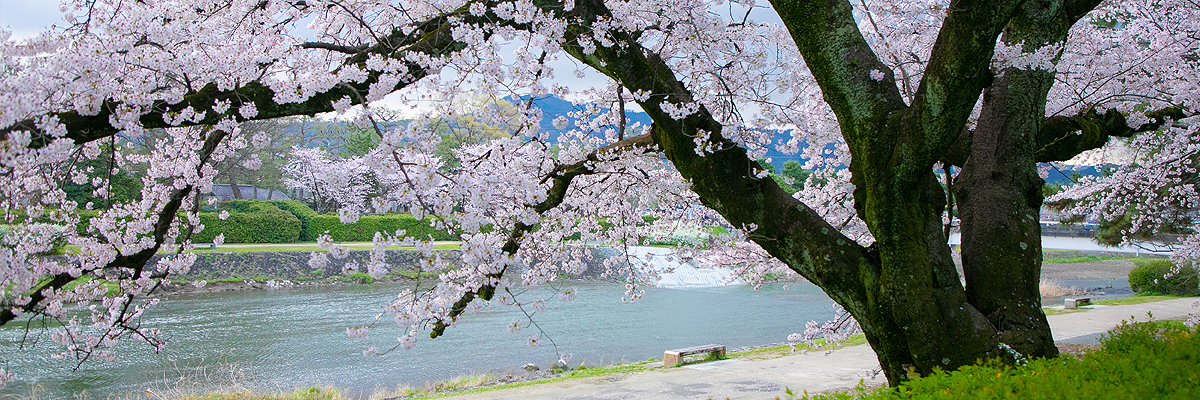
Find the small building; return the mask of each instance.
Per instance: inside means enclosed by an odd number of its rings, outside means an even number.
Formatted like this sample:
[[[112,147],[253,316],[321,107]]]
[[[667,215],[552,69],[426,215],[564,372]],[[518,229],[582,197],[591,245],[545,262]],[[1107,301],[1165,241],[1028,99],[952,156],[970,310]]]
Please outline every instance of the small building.
[[[279,190],[260,188],[250,185],[237,185],[242,199],[257,200],[292,200],[285,192]],[[214,184],[211,192],[203,194],[201,200],[204,201],[210,198],[215,198],[220,201],[224,201],[237,199],[230,184]]]

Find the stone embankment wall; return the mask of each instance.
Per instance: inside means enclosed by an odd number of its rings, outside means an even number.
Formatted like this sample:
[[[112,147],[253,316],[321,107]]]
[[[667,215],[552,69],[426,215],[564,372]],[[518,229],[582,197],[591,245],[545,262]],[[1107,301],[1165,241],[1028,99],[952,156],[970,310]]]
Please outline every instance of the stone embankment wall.
[[[282,252],[208,253],[199,255],[187,274],[172,277],[176,279],[199,280],[245,279],[256,280],[292,280],[321,279],[343,274],[342,267],[352,262],[362,266],[368,261],[369,251],[349,251],[344,259],[329,258],[329,263],[323,268],[315,268],[309,265],[310,251]],[[391,270],[416,271],[420,254],[413,250],[387,250],[386,260]],[[438,250],[439,255],[452,263],[457,263],[462,255],[456,250]],[[157,255],[148,262],[151,266],[164,255]]]
[[[223,280],[234,279],[257,280],[281,280],[296,281],[319,280],[343,275],[343,265],[352,262],[364,267],[369,258],[369,251],[349,251],[344,259],[329,258],[329,263],[323,268],[314,268],[309,265],[310,251],[280,252],[211,253],[199,254],[196,261],[187,274],[173,276],[173,280]],[[386,261],[391,272],[418,272],[420,253],[414,250],[388,250]],[[573,278],[596,279],[603,271],[602,263],[610,251],[592,248],[593,258],[583,276]],[[458,265],[461,261],[461,252],[457,250],[437,250],[438,255],[452,265]],[[147,263],[153,265],[164,255],[157,255]],[[509,271],[508,276],[516,276],[525,271]]]

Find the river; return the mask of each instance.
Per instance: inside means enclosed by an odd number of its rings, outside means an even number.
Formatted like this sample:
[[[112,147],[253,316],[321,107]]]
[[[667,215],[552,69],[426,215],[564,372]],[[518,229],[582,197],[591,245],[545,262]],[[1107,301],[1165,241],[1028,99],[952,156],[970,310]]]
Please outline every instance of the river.
[[[173,388],[181,382],[232,382],[263,389],[289,389],[314,385],[344,388],[352,398],[365,398],[376,387],[393,388],[399,384],[420,384],[466,374],[515,369],[532,362],[544,368],[558,359],[551,339],[561,353],[573,353],[571,364],[603,365],[661,357],[663,350],[710,343],[724,344],[730,348],[783,342],[790,333],[803,331],[806,320],[826,321],[833,315],[832,301],[812,284],[768,284],[756,291],[746,284],[683,290],[648,288],[644,298],[634,303],[622,302],[623,284],[571,281],[559,284],[577,290],[575,301],[550,300],[545,312],[535,316],[535,321],[547,333],[540,348],[531,348],[526,344],[535,327],[510,334],[505,327],[520,315],[517,309],[497,304],[465,317],[442,338],[420,340],[415,348],[372,357],[361,355],[367,344],[346,337],[345,327],[369,323],[403,286],[391,284],[323,286],[168,297],[144,317],[145,326],[159,327],[170,339],[167,350],[154,355],[146,345],[130,339],[120,344],[117,363],[90,361],[74,372],[71,362],[49,358],[53,345],[46,340],[31,351],[17,351],[23,331],[13,323],[0,329],[5,368],[19,377],[0,393],[27,393],[29,385],[41,385],[47,398],[62,398],[86,390],[91,398]],[[389,321],[372,330],[368,343],[382,350],[391,347],[400,331]],[[553,297],[547,287],[530,296]]]

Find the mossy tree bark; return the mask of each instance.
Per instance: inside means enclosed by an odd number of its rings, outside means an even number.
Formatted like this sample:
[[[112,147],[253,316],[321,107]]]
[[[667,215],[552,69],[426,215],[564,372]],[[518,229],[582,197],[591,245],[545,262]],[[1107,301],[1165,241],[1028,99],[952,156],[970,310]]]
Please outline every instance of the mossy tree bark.
[[[782,192],[772,180],[754,178],[755,166],[743,150],[718,135],[722,128],[705,110],[677,121],[660,110],[661,102],[686,103],[693,98],[664,62],[648,49],[600,48],[587,55],[578,47],[566,46],[574,56],[631,89],[656,93],[641,104],[655,122],[652,137],[684,177],[691,180],[702,201],[737,227],[755,227],[752,240],[824,290],[858,319],[893,385],[907,379],[909,371],[925,374],[936,368],[953,369],[986,358],[1013,359],[1002,343],[1030,356],[1057,355],[1036,289],[1041,260],[1038,214],[1042,181],[1037,176],[1035,159],[1046,94],[1054,77],[1047,71],[1012,71],[997,79],[989,69],[997,37],[1008,27],[1013,40],[1045,39],[1042,44],[1064,40],[1067,28],[1083,13],[1069,14],[1067,10],[1089,10],[1095,3],[1070,8],[1057,1],[956,1],[952,4],[923,79],[910,105],[904,102],[889,71],[881,82],[870,78],[870,70],[888,71],[859,33],[849,3],[842,1],[776,1],[772,2],[794,38],[835,114],[851,151],[856,207],[877,241],[867,248],[840,234],[811,209]],[[963,212],[966,289],[961,282],[952,260],[942,220],[947,197],[931,168],[951,154],[961,154],[956,163],[967,171],[955,182]],[[588,22],[609,14],[600,1],[577,2],[574,15]],[[989,89],[979,130],[963,130],[973,107],[985,88]],[[699,157],[692,137],[711,133],[722,150]],[[617,37],[617,42],[636,43],[632,38]]]

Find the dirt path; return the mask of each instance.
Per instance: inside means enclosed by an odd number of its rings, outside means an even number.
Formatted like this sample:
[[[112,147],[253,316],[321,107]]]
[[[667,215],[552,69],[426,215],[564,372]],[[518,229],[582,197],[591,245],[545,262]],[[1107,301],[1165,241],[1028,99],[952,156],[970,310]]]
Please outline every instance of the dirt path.
[[[1048,279],[1080,280],[1087,279],[1126,279],[1128,274],[1135,266],[1132,262],[1121,260],[1106,260],[1102,261],[1073,263],[1055,263],[1048,261],[1044,262],[1042,268],[1042,279]]]

